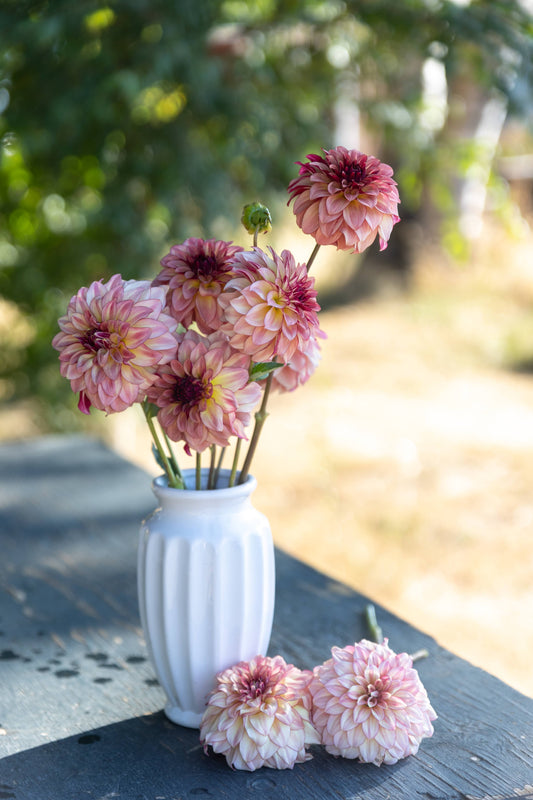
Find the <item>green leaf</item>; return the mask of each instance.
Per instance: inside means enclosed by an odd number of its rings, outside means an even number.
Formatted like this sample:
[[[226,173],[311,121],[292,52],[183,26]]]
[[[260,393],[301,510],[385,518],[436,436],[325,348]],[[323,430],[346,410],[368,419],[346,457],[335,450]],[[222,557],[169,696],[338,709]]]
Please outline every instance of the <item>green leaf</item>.
[[[162,468],[163,472],[166,472],[166,467],[156,446],[152,442],[151,451],[153,456],[158,466]]]
[[[142,403],[142,407],[144,412],[147,417],[152,418],[156,416],[159,410],[159,407],[145,399]]]
[[[278,368],[284,366],[282,363],[276,362],[265,362],[253,364],[249,372],[250,376],[250,380],[255,381],[259,381],[267,378],[269,374]]]

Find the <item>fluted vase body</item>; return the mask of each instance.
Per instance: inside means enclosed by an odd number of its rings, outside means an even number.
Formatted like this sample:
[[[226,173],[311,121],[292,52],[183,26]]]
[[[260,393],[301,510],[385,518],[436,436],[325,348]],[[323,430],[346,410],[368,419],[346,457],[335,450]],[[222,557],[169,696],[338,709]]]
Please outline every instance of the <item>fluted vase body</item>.
[[[266,654],[270,638],[273,617],[275,582],[273,541],[267,517],[252,506],[251,495],[256,486],[256,480],[251,475],[244,484],[228,488],[183,490],[169,488],[164,477],[156,478],[151,486],[160,505],[141,525],[138,553],[138,589],[141,620],[151,659],[159,681],[167,697],[165,713],[173,722],[190,727],[199,727],[208,694],[214,686],[216,673],[258,654]],[[222,471],[218,486],[227,487],[229,471]],[[186,485],[194,485],[194,471],[185,471]],[[203,486],[207,478],[206,470],[202,475]]]

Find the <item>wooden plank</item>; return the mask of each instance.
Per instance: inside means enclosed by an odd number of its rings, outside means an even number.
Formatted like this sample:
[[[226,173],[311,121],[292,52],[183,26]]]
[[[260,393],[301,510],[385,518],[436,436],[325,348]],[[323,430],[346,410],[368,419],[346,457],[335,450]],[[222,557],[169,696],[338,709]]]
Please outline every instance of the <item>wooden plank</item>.
[[[147,476],[99,444],[81,437],[44,439],[0,447],[0,527],[2,547],[0,577],[0,797],[21,800],[141,799],[174,800],[181,798],[269,798],[297,800],[327,798],[374,800],[453,800],[531,797],[533,792],[533,702],[486,673],[447,652],[432,639],[379,607],[379,620],[394,649],[412,652],[424,646],[431,655],[417,666],[438,715],[433,739],[424,741],[419,754],[392,767],[376,767],[330,757],[320,748],[313,748],[314,759],[289,771],[232,772],[221,757],[203,755],[196,732],[170,724],[161,712],[163,697],[148,660],[137,613],[135,558],[139,521],[154,505]],[[351,643],[365,635],[362,614],[366,598],[278,551],[277,603],[271,651],[304,668],[328,658],[331,645]]]

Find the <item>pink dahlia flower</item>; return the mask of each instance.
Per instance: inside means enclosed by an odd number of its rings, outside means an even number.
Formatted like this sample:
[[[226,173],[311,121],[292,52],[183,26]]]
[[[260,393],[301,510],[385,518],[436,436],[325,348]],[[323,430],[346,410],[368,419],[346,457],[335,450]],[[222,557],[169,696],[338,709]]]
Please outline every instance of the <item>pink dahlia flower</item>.
[[[70,380],[72,391],[80,393],[79,408],[85,413],[89,413],[91,405],[109,413],[122,411],[134,403],[143,399],[154,378],[155,368],[171,359],[176,347],[175,331],[177,326],[175,320],[163,311],[166,300],[165,289],[152,287],[148,281],[125,281],[117,273],[106,283],[98,281],[80,289],[70,300],[66,314],[58,320],[61,331],[53,338],[52,345],[59,353],[61,374]]]
[[[396,182],[392,178],[393,172],[390,166],[371,156],[339,146],[320,155],[309,154],[307,163],[298,162],[300,166],[299,176],[290,182],[288,190],[298,225],[305,233],[313,236],[319,245],[334,245],[339,249],[359,253],[366,249],[379,234],[380,250],[385,249],[393,227],[399,220],[397,209],[399,198]]]
[[[290,392],[307,382],[316,369],[320,360],[320,346],[316,338],[312,337],[305,342],[302,348],[297,350],[288,363],[273,372],[272,389],[281,392]]]
[[[233,346],[249,355],[256,363],[276,359],[286,364],[312,338],[320,335],[317,312],[321,309],[316,300],[317,293],[314,287],[314,279],[307,274],[305,265],[296,263],[293,255],[286,249],[279,255],[270,247],[270,256],[258,248],[236,254],[234,261],[234,278],[227,283],[226,291],[219,299],[224,308],[226,323],[221,327],[230,337]]]
[[[201,452],[212,444],[226,447],[231,435],[246,439],[245,428],[249,423],[251,414],[261,395],[261,389],[258,383],[249,381],[250,357],[233,350],[224,334],[214,333],[206,337],[191,330],[178,336],[178,346],[173,359],[159,370],[147,394],[148,399],[160,408],[157,419],[172,441],[184,441],[186,452],[194,451]]]
[[[225,285],[232,276],[232,258],[243,249],[224,241],[190,238],[181,244],[173,246],[170,251],[161,261],[163,268],[152,282],[154,286],[168,286],[168,300],[170,312],[186,329],[195,321],[203,333],[208,334],[219,329],[221,324],[221,311],[217,299]]]
[[[258,655],[249,662],[242,662],[217,675],[217,685],[211,694],[200,726],[200,737],[206,751],[210,745],[216,753],[224,754],[229,765],[238,769],[253,771],[263,766],[280,769],[290,768],[311,758],[306,752],[305,746],[319,743],[319,738],[310,720],[310,700],[308,686],[313,674],[309,671],[302,671],[286,663],[281,656],[271,658]]]
[[[433,734],[432,721],[436,716],[416,670],[412,666],[412,659],[407,653],[395,654],[388,646],[386,639],[382,645],[364,640],[353,646],[332,649],[332,658],[314,670],[314,678],[310,688],[313,699],[312,720],[328,753],[375,764],[394,764],[400,759],[417,752],[422,739]]]

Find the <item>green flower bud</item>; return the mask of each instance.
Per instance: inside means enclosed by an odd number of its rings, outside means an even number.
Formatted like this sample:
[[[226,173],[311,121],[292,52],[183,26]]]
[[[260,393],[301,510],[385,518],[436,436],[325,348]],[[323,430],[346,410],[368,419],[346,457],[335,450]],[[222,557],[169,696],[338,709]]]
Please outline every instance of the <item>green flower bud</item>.
[[[252,234],[259,233],[267,233],[271,231],[272,225],[271,215],[269,209],[265,206],[258,202],[254,202],[244,206],[242,212],[241,221],[248,233]]]

